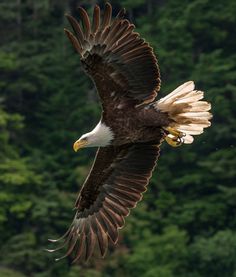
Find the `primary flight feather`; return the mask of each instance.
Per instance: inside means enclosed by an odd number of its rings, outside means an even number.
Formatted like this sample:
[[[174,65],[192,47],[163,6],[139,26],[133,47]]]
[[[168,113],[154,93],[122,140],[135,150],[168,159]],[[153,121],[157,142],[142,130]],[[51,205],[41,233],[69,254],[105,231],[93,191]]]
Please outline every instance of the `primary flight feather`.
[[[203,92],[195,90],[193,81],[186,82],[165,97],[157,101],[156,96],[160,89],[160,76],[158,64],[152,48],[134,30],[134,25],[124,18],[125,12],[123,8],[112,20],[112,6],[107,2],[102,18],[99,6],[95,5],[92,24],[87,13],[83,8],[79,6],[81,24],[72,16],[66,15],[74,31],[74,34],[65,28],[65,32],[78,54],[85,72],[92,78],[99,94],[103,109],[100,121],[92,131],[81,136],[74,144],[74,151],[84,147],[99,147],[90,173],[82,187],[75,205],[76,213],[70,228],[62,238],[64,241],[60,248],[48,251],[52,252],[67,246],[67,251],[62,258],[73,254],[74,263],[82,257],[87,261],[98,247],[102,257],[106,253],[109,243],[117,244],[118,236],[118,230],[124,226],[124,219],[142,198],[142,193],[145,192],[159,155],[160,144],[165,140],[174,147],[186,143],[193,143],[193,135],[201,134],[204,128],[210,126],[210,103],[201,100],[203,96]],[[59,240],[50,240],[54,243]]]

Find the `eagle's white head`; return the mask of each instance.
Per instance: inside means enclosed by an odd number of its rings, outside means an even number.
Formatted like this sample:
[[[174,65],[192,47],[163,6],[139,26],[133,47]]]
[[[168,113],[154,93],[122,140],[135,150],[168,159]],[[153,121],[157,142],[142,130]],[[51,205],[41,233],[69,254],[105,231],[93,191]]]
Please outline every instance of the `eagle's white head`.
[[[73,148],[76,152],[80,149],[86,147],[104,147],[110,145],[114,137],[114,134],[110,127],[106,126],[105,124],[100,121],[97,125],[91,132],[84,134],[74,143]]]

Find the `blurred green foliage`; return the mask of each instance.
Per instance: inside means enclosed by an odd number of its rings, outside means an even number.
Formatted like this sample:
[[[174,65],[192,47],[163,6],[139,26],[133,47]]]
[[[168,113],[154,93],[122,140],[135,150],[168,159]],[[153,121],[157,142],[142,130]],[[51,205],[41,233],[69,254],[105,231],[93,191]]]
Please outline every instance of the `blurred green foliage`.
[[[205,98],[212,103],[213,118],[211,127],[191,145],[175,149],[163,144],[161,158],[144,199],[126,220],[126,227],[121,231],[119,244],[103,259],[93,260],[87,264],[71,265],[69,259],[57,263],[52,260],[54,256],[42,251],[48,247],[47,238],[63,235],[73,217],[73,206],[77,192],[89,170],[95,151],[86,149],[75,156],[71,147],[74,141],[83,133],[93,128],[98,120],[101,111],[93,84],[82,71],[79,60],[63,33],[63,27],[67,25],[64,18],[64,12],[76,13],[76,5],[81,4],[90,11],[96,1],[56,0],[33,1],[21,0],[1,0],[0,5],[1,32],[0,53],[0,233],[0,277],[20,277],[27,276],[46,277],[50,276],[69,277],[139,276],[150,277],[236,277],[236,169],[236,150],[235,146],[236,132],[236,42],[235,38],[236,4],[234,0],[219,1],[205,0],[171,0],[167,1],[153,0],[117,0],[111,1],[116,11],[123,5],[128,9],[128,16],[133,20],[142,36],[153,46],[159,61],[162,77],[161,97],[187,80],[195,80],[197,88],[205,90]],[[104,1],[97,1],[103,6]]]

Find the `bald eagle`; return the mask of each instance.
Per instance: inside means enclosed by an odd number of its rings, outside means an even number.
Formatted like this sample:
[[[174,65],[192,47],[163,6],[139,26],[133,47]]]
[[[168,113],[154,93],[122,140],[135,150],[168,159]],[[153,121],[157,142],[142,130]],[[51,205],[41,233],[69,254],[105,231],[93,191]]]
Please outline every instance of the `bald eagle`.
[[[158,158],[160,145],[164,141],[174,147],[184,144],[189,144],[193,142],[193,135],[198,135],[202,133],[203,129],[210,126],[210,104],[205,101],[200,101],[203,97],[203,92],[195,89],[193,81],[188,81],[163,98],[156,100],[161,84],[158,64],[152,48],[138,33],[134,31],[135,26],[124,18],[125,12],[124,8],[112,20],[112,7],[108,2],[104,9],[103,17],[100,16],[100,7],[95,5],[92,24],[87,13],[82,7],[78,7],[82,24],[70,15],[66,15],[73,29],[74,34],[65,28],[65,33],[79,55],[83,67],[85,71],[93,81],[97,89],[103,109],[100,121],[92,131],[81,136],[73,145],[75,151],[85,147],[98,147],[96,157],[91,170],[78,196],[75,206],[76,212],[72,223],[65,235],[59,239],[49,241],[56,242],[63,240],[62,245],[56,249],[48,250],[52,252],[67,246],[66,254],[59,259],[72,255],[74,263],[83,257],[87,261],[93,254],[95,249],[104,257],[109,244],[116,244],[118,240],[118,230],[124,226],[125,218],[141,199],[146,189]]]

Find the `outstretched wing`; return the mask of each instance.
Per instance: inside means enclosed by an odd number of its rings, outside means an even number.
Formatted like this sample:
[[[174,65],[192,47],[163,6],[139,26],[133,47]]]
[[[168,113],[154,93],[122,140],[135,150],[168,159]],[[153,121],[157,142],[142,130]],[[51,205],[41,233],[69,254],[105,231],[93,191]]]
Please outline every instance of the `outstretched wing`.
[[[79,9],[83,29],[74,17],[66,15],[74,31],[74,34],[65,29],[67,35],[74,47],[81,56],[81,61],[85,69],[94,81],[97,87],[103,106],[106,105],[106,100],[110,99],[112,92],[116,92],[120,97],[124,96],[136,100],[136,104],[152,102],[160,89],[160,75],[156,57],[153,52],[153,50],[145,40],[141,38],[139,34],[133,31],[135,26],[126,19],[123,19],[124,14],[124,10],[120,11],[114,20],[111,19],[112,15],[112,6],[108,3],[106,3],[102,22],[100,22],[100,7],[95,5],[93,17],[93,23],[91,24],[87,13],[81,6]]]
[[[118,230],[124,226],[124,217],[128,216],[131,208],[135,207],[137,203],[142,197],[142,193],[146,191],[146,188],[159,155],[159,148],[160,140],[154,144],[132,144],[116,147],[111,146],[99,149],[92,169],[80,192],[75,206],[77,211],[71,226],[65,235],[59,240],[64,239],[62,246],[52,251],[64,248],[67,244],[67,251],[63,258],[74,253],[74,263],[82,257],[88,260],[92,255],[97,244],[102,256],[105,256],[109,241],[115,244],[118,239]],[[53,242],[59,241],[55,239]]]

